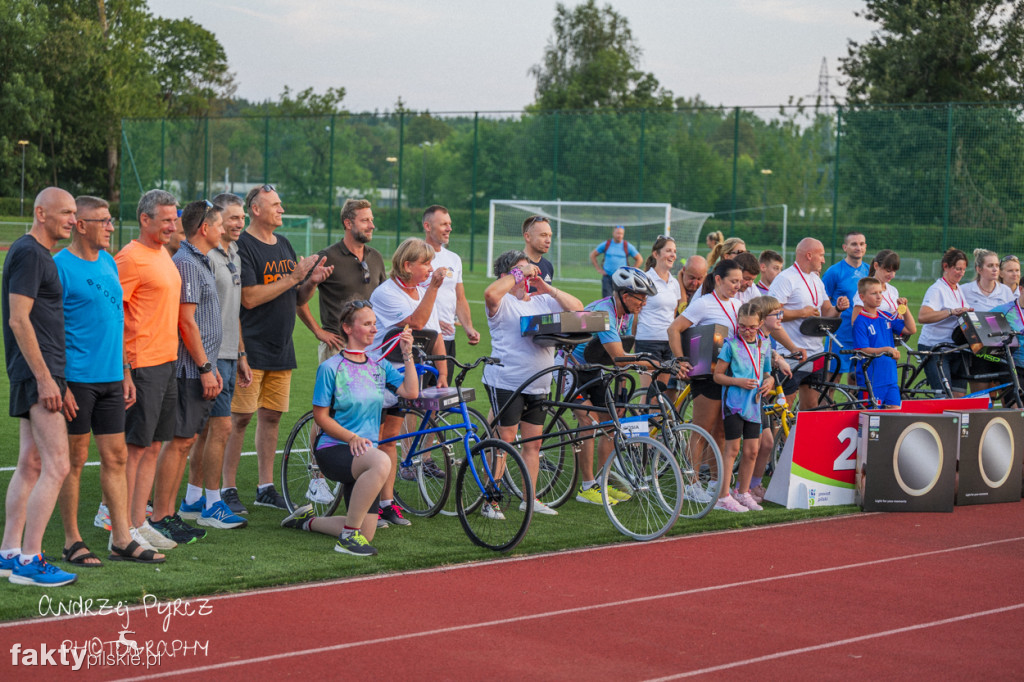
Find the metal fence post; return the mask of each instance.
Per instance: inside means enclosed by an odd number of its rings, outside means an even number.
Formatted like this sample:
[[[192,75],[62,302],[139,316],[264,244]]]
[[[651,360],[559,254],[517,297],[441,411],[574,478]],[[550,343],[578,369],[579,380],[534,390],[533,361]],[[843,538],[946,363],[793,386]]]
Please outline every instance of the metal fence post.
[[[838,195],[839,173],[840,145],[842,118],[842,110],[841,106],[837,106],[837,113],[835,155],[833,180],[832,240],[831,255],[831,259],[834,263],[836,259],[836,242],[838,215]]]
[[[558,200],[557,180],[558,176],[558,160],[559,138],[559,113],[556,109],[554,113],[554,120],[553,169],[552,200]]]
[[[327,235],[327,246],[331,245],[332,241],[331,237],[332,233],[333,211],[333,199],[335,195],[334,178],[334,147],[335,135],[336,115],[332,113],[331,117],[330,130],[329,155],[328,160],[329,165],[326,227]]]
[[[403,175],[404,141],[404,111],[400,111],[399,126],[399,145],[398,168],[398,182],[395,200],[396,217],[395,221],[396,227],[396,249],[400,242],[401,228],[401,199]]]
[[[475,216],[477,196],[477,173],[478,151],[478,130],[479,112],[474,112],[473,145],[473,154],[471,184],[471,202],[470,225],[470,252],[469,269],[471,273],[474,269],[475,243]]]
[[[645,135],[646,113],[646,109],[641,111],[641,122],[639,146],[638,186],[638,202],[643,202],[644,190],[644,155]]]
[[[735,228],[735,219],[737,207],[737,189],[738,167],[738,151],[739,121],[740,111],[739,107],[734,107],[734,135],[733,158],[732,190],[731,203],[730,233],[733,233]]]
[[[950,214],[951,190],[952,149],[953,143],[953,107],[952,103],[947,103],[947,131],[946,170],[944,198],[943,221],[942,252],[949,247],[948,234]]]

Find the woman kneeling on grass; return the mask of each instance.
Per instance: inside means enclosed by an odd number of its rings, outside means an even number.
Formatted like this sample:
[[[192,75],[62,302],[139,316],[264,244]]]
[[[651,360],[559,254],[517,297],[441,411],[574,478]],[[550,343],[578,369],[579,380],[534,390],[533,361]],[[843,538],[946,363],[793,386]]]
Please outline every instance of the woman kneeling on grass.
[[[405,369],[404,377],[389,361],[382,359],[375,361],[366,356],[366,348],[371,345],[377,330],[375,313],[368,301],[351,301],[343,306],[338,318],[345,346],[341,352],[325,361],[318,367],[313,398],[313,417],[321,432],[315,444],[315,457],[320,470],[328,479],[342,483],[347,512],[345,517],[314,517],[311,505],[302,506],[281,522],[283,526],[338,536],[335,551],[361,556],[376,556],[377,550],[369,544],[377,528],[377,515],[368,512],[377,508],[379,495],[392,466],[388,455],[374,445],[380,431],[381,413],[387,384],[398,385],[397,395],[406,398],[416,398],[419,392],[417,375],[412,356],[412,334],[407,325],[399,338]]]

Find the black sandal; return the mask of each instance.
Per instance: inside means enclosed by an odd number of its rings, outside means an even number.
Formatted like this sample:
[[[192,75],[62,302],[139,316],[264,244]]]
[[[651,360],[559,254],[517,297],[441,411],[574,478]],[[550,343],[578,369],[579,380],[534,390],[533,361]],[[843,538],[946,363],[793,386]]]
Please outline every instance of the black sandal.
[[[126,561],[151,564],[164,563],[167,557],[155,558],[156,554],[155,550],[147,549],[143,550],[140,554],[135,555],[135,551],[141,546],[133,539],[125,548],[121,548],[111,545],[111,553],[108,558],[113,561]]]
[[[64,561],[76,566],[89,568],[100,567],[103,565],[98,556],[91,552],[83,541],[76,541],[71,547],[63,548],[62,553]],[[75,553],[84,549],[85,553],[71,558]],[[99,563],[85,563],[89,559],[95,559]]]

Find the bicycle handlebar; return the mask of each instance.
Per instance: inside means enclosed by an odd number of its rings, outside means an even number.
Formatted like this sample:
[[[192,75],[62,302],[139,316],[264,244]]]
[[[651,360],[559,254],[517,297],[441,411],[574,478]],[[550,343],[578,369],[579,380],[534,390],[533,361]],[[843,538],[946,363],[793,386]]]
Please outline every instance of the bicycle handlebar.
[[[482,363],[489,365],[503,366],[500,359],[488,356],[481,356],[474,362],[470,364],[461,363],[453,357],[445,355],[428,355],[421,358],[424,362],[435,362],[443,360],[454,364],[457,368],[468,371],[473,369]]]

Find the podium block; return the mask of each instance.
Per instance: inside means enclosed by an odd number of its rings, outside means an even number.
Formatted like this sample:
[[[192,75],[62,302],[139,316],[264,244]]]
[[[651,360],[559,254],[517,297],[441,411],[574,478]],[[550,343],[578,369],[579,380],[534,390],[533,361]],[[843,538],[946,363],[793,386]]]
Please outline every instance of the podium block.
[[[859,414],[859,434],[855,476],[858,502],[864,511],[949,512],[953,511],[956,461],[960,439],[959,416],[954,414],[911,414],[892,411],[864,411]]]
[[[964,410],[947,412],[960,418],[959,463],[959,474],[955,501],[957,505],[965,505],[1007,502],[1016,502],[1021,499],[1022,485],[1021,473],[1024,456],[1024,412],[1016,410]]]

